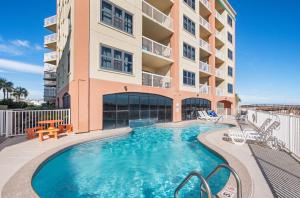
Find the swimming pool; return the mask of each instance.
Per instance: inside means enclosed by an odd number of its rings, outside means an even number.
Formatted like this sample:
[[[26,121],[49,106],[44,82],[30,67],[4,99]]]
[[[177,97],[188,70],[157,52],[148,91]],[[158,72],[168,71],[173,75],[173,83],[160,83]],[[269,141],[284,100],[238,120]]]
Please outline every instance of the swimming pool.
[[[180,183],[191,171],[195,170],[199,171],[206,176],[219,164],[224,163],[224,160],[201,144],[197,139],[198,134],[219,128],[225,128],[230,127],[227,125],[200,124],[182,128],[160,128],[152,126],[135,128],[131,134],[127,136],[118,138],[94,141],[74,146],[58,154],[43,164],[35,174],[32,181],[32,185],[34,189],[40,197],[151,197],[172,197],[176,188]],[[222,189],[226,183],[229,177],[229,172],[223,170],[213,177],[209,183],[214,193],[216,193]],[[180,193],[181,197],[199,197],[199,182],[195,177],[184,188]]]

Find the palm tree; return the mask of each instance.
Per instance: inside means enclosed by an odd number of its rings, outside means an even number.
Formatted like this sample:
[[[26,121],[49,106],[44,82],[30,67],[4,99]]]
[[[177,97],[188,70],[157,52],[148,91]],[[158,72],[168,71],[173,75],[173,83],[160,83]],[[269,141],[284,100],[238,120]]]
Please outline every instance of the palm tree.
[[[0,78],[0,92],[2,88],[3,92],[3,100],[5,97],[5,93],[4,86],[7,81],[6,79],[2,78]]]
[[[235,94],[235,98],[236,104],[240,103],[241,102],[241,98],[237,95],[239,94]]]
[[[14,88],[13,87],[13,83],[11,82],[6,82],[4,85],[4,89],[3,87],[4,93],[4,99],[8,99],[9,94],[13,92]],[[6,92],[6,97],[5,95]]]
[[[21,87],[16,87],[14,90],[13,95],[16,99],[18,102],[21,98],[22,97],[26,98],[28,96],[28,92],[25,88]]]
[[[22,87],[22,91],[21,94],[22,92],[21,96],[22,96],[26,99],[29,93],[28,93],[27,89],[23,88]]]

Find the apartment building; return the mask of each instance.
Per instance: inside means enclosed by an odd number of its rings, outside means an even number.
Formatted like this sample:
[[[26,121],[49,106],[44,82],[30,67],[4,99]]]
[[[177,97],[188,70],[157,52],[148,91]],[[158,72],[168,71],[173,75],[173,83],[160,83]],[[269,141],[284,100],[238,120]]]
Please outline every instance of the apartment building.
[[[60,107],[71,108],[72,120],[75,130],[79,132],[128,126],[130,120],[145,119],[153,119],[159,122],[175,122],[192,119],[196,119],[196,111],[221,108],[229,108],[233,114],[236,108],[235,99],[235,12],[227,0],[87,0],[83,1],[75,0],[57,0],[56,24],[45,26],[55,32],[53,59],[52,64],[56,65],[56,104]]]

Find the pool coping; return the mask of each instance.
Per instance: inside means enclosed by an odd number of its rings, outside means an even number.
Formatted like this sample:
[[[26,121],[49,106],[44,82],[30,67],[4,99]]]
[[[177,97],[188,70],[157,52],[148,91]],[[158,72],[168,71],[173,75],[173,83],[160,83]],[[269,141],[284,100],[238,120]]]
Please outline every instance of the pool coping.
[[[124,129],[113,130],[111,133],[103,133],[103,131],[99,137],[87,137],[77,140],[72,141],[62,145],[60,145],[41,154],[36,157],[28,162],[21,168],[17,171],[14,174],[3,187],[1,194],[2,198],[11,197],[15,198],[20,197],[29,197],[27,198],[39,197],[34,190],[32,186],[32,179],[37,170],[49,159],[54,156],[58,153],[63,151],[75,145],[95,140],[100,140],[110,138],[115,138],[128,135],[132,132],[132,129],[128,128]],[[243,197],[251,197],[252,187],[253,187],[251,178],[247,170],[243,164],[238,159],[222,149],[219,148],[216,144],[216,142],[211,142],[207,139],[210,135],[218,133],[223,135],[223,132],[227,132],[229,129],[216,129],[218,130],[213,130],[208,133],[200,134],[197,139],[208,148],[224,159],[227,163],[237,171],[240,176],[243,183]],[[160,124],[157,126],[170,127],[183,127],[187,126],[191,124],[200,123],[206,124],[209,122],[197,121],[184,121],[186,122],[173,123],[169,123],[161,125]],[[234,180],[231,174],[230,177],[224,188],[231,187],[234,185]],[[230,124],[236,126],[234,122],[222,122],[219,124]],[[224,197],[219,192],[218,197]],[[245,181],[248,185],[244,187],[244,183]],[[249,189],[249,184],[251,186]]]

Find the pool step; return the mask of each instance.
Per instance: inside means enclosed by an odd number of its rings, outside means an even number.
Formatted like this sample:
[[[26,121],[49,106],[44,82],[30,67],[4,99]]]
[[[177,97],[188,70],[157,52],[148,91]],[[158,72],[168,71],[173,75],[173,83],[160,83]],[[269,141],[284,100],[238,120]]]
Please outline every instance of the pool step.
[[[242,188],[241,181],[238,175],[234,169],[228,165],[226,164],[220,164],[205,178],[202,174],[196,171],[192,171],[180,184],[176,189],[174,194],[174,198],[178,198],[179,196],[179,192],[190,180],[192,178],[196,176],[201,182],[200,188],[201,196],[202,198],[204,193],[207,195],[207,198],[211,198],[215,197],[212,195],[211,189],[208,183],[208,180],[220,170],[222,169],[226,169],[229,170],[234,177],[236,181],[237,187],[236,194],[237,192],[237,198],[242,198]],[[229,192],[227,196],[231,197],[233,196],[229,196]]]

